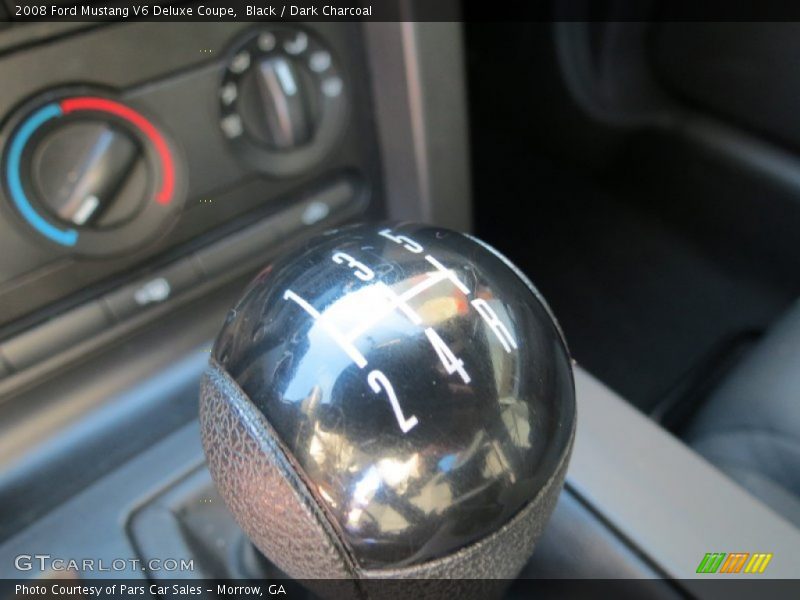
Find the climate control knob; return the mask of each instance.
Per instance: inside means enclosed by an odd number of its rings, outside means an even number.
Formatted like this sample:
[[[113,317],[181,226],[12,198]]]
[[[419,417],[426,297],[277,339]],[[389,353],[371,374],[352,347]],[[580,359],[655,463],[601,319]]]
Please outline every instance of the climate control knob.
[[[313,82],[308,82],[309,76],[289,58],[284,56],[272,56],[261,60],[248,74],[242,82],[242,96],[240,111],[245,129],[258,141],[271,148],[281,150],[288,150],[308,143],[312,138],[319,116],[319,109],[313,89]]]
[[[174,220],[181,203],[173,147],[164,134],[150,119],[131,107],[111,98],[89,95],[65,95],[47,102],[35,101],[24,108],[11,120],[3,163],[5,191],[9,201],[26,226],[34,233],[78,255],[110,255],[138,247],[162,233]]]
[[[151,178],[141,146],[134,136],[114,124],[100,120],[87,120],[63,125],[47,133],[34,149],[30,169],[33,189],[49,212],[60,219],[78,226],[102,227],[112,225],[132,217],[141,209]]]
[[[331,49],[321,40],[309,32],[286,26],[272,25],[249,33],[232,46],[219,92],[221,132],[241,158],[260,171],[276,176],[288,176],[304,171],[332,150],[345,123],[346,109],[346,90],[339,67]]]

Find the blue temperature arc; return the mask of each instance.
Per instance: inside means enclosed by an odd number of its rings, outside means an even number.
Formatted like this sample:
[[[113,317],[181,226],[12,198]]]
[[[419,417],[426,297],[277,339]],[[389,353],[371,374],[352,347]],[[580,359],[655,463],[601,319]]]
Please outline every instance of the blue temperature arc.
[[[21,180],[20,169],[21,157],[26,144],[35,131],[45,122],[62,115],[62,109],[56,104],[48,104],[37,111],[24,121],[11,143],[6,168],[7,179],[12,200],[25,219],[37,230],[43,235],[55,242],[67,246],[74,246],[78,239],[78,232],[73,229],[61,229],[51,224],[38,213],[31,204],[26,195]]]

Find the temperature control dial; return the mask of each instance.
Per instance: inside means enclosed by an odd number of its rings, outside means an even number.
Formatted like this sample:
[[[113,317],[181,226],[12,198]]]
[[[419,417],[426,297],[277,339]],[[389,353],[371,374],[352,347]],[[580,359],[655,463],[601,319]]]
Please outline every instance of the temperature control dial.
[[[221,116],[220,129],[239,155],[257,169],[276,176],[292,175],[307,169],[331,150],[343,128],[346,111],[345,88],[340,69],[330,50],[313,35],[305,31],[283,26],[271,26],[254,30],[232,47],[219,94]]]
[[[116,100],[101,95],[65,95],[43,102],[39,101],[26,106],[12,120],[3,165],[6,193],[17,214],[40,236],[76,254],[87,255],[109,255],[137,247],[162,232],[172,221],[180,206],[173,149],[162,131],[140,112]]]
[[[492,248],[469,236],[428,225],[350,227],[314,239],[299,251],[263,270],[227,317],[213,349],[210,369],[203,385],[201,411],[204,444],[212,474],[238,520],[260,548],[283,569],[296,576],[417,576],[512,577],[524,563],[561,487],[576,424],[571,362],[560,330],[540,294],[519,270]]]

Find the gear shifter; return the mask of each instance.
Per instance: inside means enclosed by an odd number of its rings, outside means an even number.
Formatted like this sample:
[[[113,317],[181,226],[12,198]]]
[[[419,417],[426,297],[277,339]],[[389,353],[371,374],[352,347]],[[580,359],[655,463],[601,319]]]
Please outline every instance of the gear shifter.
[[[571,363],[560,329],[540,294],[518,269],[491,247],[469,236],[432,226],[404,224],[350,227],[319,236],[299,250],[261,271],[229,314],[215,344],[201,391],[202,440],[213,478],[236,519],[258,548],[287,574],[297,578],[512,578],[524,566],[561,490],[574,435],[575,407]]]

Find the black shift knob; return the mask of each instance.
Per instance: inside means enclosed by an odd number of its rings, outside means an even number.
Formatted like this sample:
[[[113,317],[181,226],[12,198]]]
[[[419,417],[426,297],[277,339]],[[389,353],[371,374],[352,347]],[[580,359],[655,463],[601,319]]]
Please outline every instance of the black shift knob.
[[[561,489],[574,434],[575,408],[571,362],[561,332],[540,294],[518,269],[491,247],[472,237],[433,226],[403,224],[349,227],[323,235],[261,271],[229,314],[215,344],[201,393],[201,424],[209,468],[221,492],[241,526],[263,553],[292,577],[462,577],[513,577],[524,565]]]

